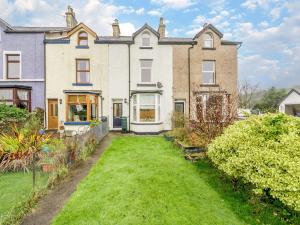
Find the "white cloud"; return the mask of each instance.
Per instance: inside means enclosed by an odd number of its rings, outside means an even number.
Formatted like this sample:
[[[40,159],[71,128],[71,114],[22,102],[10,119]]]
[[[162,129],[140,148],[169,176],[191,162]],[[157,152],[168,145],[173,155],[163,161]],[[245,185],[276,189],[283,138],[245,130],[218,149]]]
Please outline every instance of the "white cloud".
[[[143,8],[139,8],[141,9],[136,10],[136,14],[139,15],[145,14],[144,13],[145,9]]]
[[[162,16],[162,12],[161,12],[158,10],[152,10],[148,11],[148,14],[152,16],[158,16],[158,17]]]
[[[181,9],[186,8],[194,4],[195,2],[192,0],[151,0],[151,2],[157,4],[170,8],[177,9]]]
[[[279,7],[277,8],[273,8],[270,12],[270,14],[273,20],[275,20],[279,18],[281,13],[281,9]]]
[[[129,22],[125,23],[120,23],[120,27],[121,35],[125,36],[129,36],[133,34],[136,30],[135,26],[131,23],[127,23]]]

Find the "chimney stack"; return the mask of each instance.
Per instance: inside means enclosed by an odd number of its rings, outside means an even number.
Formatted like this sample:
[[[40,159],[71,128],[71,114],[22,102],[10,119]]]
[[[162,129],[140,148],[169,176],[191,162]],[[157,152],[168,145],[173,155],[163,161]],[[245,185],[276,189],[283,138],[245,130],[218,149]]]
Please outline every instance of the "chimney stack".
[[[113,37],[120,37],[120,30],[119,23],[117,19],[115,19],[114,23],[112,25],[113,33]]]
[[[165,36],[165,27],[166,27],[164,23],[163,17],[161,17],[160,20],[158,30],[158,32],[160,36],[160,38],[164,38]]]
[[[75,15],[75,14],[71,6],[69,5],[66,14],[65,12],[66,18],[66,23],[68,28],[72,28],[76,26],[77,25],[77,21]]]

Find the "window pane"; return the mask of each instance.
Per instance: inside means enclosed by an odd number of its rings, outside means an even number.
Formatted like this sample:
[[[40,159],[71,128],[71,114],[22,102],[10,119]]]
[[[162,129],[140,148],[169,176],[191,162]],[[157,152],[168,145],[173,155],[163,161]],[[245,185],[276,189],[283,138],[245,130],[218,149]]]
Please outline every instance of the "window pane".
[[[88,36],[86,32],[81,32],[79,35],[79,37],[87,37]]]
[[[152,65],[152,60],[140,60],[141,64],[141,67],[150,67],[151,69]]]
[[[7,77],[10,78],[19,78],[20,76],[20,63],[9,62],[7,66],[8,67],[7,70]]]
[[[79,45],[84,45],[82,46],[88,45],[88,40],[86,39],[80,39],[79,41]]]
[[[182,102],[179,102],[175,103],[175,112],[184,113],[184,103]]]
[[[77,96],[75,95],[69,95],[68,97],[68,101],[73,103],[77,103]]]
[[[133,98],[133,104],[137,104],[137,95],[134,95]]]
[[[17,90],[17,98],[20,100],[28,100],[28,91],[26,90]]]
[[[91,104],[91,116],[90,114],[91,120],[96,120],[97,118],[97,105],[95,104]]]
[[[0,100],[13,100],[13,90],[11,89],[0,89]]]
[[[140,95],[140,105],[155,105],[155,95],[147,94],[144,94]]]
[[[203,71],[210,71],[214,72],[214,61],[203,61]]]
[[[212,40],[205,40],[204,43],[204,47],[208,48],[212,48],[213,47],[213,43]]]
[[[28,110],[29,109],[29,105],[28,101],[18,101],[16,104],[17,107],[23,109],[27,109]]]
[[[80,70],[89,70],[89,60],[77,60],[77,69]]]
[[[133,121],[137,121],[137,111],[136,106],[133,106]]]
[[[81,103],[86,103],[86,95],[78,95],[78,102]]]
[[[150,46],[150,38],[148,37],[143,37],[142,40],[142,46],[146,46],[144,47]]]
[[[77,82],[82,83],[89,83],[89,72],[78,72],[77,75]]]
[[[223,96],[221,95],[210,95],[207,100],[206,105],[206,119],[211,120],[218,120],[222,119],[222,114]]]
[[[203,72],[203,83],[209,84],[214,83],[214,73],[212,72]]]
[[[155,106],[140,106],[140,122],[155,122]]]
[[[141,69],[141,82],[151,82],[151,69]]]
[[[87,105],[85,104],[77,104],[79,105],[72,104],[74,105],[69,104],[69,117],[69,121],[73,121],[77,122],[82,121],[87,121]]]
[[[9,61],[20,61],[20,55],[7,55],[8,62]]]

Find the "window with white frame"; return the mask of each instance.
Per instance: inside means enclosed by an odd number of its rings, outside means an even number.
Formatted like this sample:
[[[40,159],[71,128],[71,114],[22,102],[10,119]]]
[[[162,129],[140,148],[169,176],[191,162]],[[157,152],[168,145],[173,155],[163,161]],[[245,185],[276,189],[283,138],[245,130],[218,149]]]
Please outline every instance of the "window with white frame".
[[[202,72],[203,84],[215,84],[215,61],[209,60],[204,60],[202,63]]]
[[[204,43],[203,47],[206,48],[213,48],[213,38],[211,34],[209,33],[205,33],[203,36]]]
[[[20,79],[21,77],[21,57],[20,53],[16,52],[12,52],[8,53],[5,53],[4,56],[5,63],[4,67],[5,69],[6,79]]]
[[[143,94],[137,94],[133,95],[133,104],[132,108],[133,114],[133,120],[134,122],[143,123],[148,123],[159,122],[160,120],[160,95],[158,94],[153,94],[147,93]]]
[[[149,32],[144,32],[142,35],[142,47],[150,47],[150,36]]]
[[[141,72],[141,82],[151,82],[151,78],[152,64],[152,60],[150,59],[142,59],[140,60]]]

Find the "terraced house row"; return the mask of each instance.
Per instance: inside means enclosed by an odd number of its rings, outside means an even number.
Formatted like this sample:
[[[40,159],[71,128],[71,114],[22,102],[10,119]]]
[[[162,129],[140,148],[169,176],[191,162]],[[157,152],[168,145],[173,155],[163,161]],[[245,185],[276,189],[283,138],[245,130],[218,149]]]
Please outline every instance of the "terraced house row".
[[[196,96],[203,109],[209,108],[212,100],[210,94],[215,91],[222,89],[222,107],[226,107],[226,98],[236,92],[237,86],[237,50],[242,43],[222,40],[223,34],[211,24],[205,24],[201,30],[191,38],[176,38],[166,37],[164,20],[160,19],[157,31],[147,24],[138,29],[132,36],[122,36],[117,19],[112,23],[112,36],[101,36],[101,30],[98,34],[82,22],[78,24],[72,8],[68,7],[66,14],[66,27],[15,27],[0,19],[0,52],[3,58],[0,62],[0,101],[7,104],[13,104],[29,110],[39,107],[45,109],[45,121],[48,129],[79,130],[89,125],[90,121],[105,117],[109,119],[109,126],[111,130],[119,130],[121,126],[121,117],[128,117],[128,130],[138,133],[155,133],[171,129],[171,117],[173,111],[178,111],[190,116],[191,112],[192,99]]]

